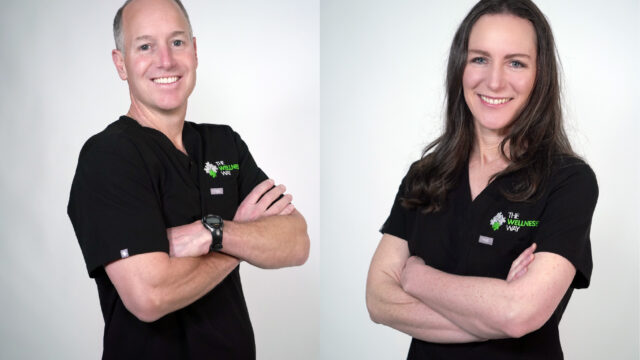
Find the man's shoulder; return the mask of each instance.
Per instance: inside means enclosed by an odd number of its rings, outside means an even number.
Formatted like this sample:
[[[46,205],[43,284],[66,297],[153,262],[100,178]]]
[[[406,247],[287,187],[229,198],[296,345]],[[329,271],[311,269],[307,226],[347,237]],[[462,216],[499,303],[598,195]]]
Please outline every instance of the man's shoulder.
[[[199,133],[203,135],[230,136],[237,134],[229,125],[223,124],[201,123],[197,123],[189,121],[185,121],[185,126],[189,126]]]
[[[224,124],[198,123],[187,121],[185,121],[185,126],[189,127],[199,134],[202,139],[206,142],[225,146],[231,144],[238,146],[242,141],[240,136],[231,126]]]
[[[135,146],[136,138],[140,137],[139,125],[132,119],[123,116],[111,123],[104,129],[98,133],[90,137],[84,144],[80,153],[80,159],[104,152],[111,152],[126,153],[134,150]]]

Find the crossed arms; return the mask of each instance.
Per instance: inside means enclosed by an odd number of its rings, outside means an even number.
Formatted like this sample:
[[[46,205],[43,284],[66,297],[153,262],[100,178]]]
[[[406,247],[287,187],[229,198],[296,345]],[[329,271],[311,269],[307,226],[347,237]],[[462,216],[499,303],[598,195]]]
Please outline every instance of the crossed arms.
[[[265,180],[254,188],[240,205],[232,221],[224,221],[223,244],[222,253],[208,253],[212,234],[198,221],[185,225],[167,229],[170,253],[156,252],[142,254],[115,261],[105,266],[106,272],[116,289],[126,308],[140,320],[148,322],[154,321],[167,314],[187,306],[207,293],[225,278],[242,260],[263,268],[275,268],[300,265],[307,260],[309,249],[309,241],[304,218],[291,203],[291,195],[285,195],[275,202],[285,191],[284,185],[274,186],[273,180]]]
[[[368,310],[373,321],[389,326],[421,340],[440,343],[460,343],[510,337],[520,337],[541,327],[551,316],[570,285],[576,271],[574,266],[562,256],[546,252],[533,254],[535,245],[524,251],[513,263],[506,280],[478,277],[450,275],[428,266],[419,257],[410,257],[407,241],[385,233],[372,259],[368,276],[366,296]]]

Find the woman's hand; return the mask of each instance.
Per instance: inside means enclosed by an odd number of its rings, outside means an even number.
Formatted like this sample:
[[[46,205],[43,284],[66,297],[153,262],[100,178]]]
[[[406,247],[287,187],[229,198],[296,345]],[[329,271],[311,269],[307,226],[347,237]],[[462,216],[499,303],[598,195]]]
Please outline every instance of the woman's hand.
[[[536,248],[536,243],[534,243],[526,249],[514,260],[512,264],[506,280],[508,283],[513,281],[519,278],[525,274],[528,269],[528,265],[533,261],[535,257],[534,252]]]
[[[417,256],[410,256],[407,260],[401,274],[400,279],[400,284],[403,290],[411,295],[411,280],[418,278],[417,273],[425,270],[426,266],[424,260]]]

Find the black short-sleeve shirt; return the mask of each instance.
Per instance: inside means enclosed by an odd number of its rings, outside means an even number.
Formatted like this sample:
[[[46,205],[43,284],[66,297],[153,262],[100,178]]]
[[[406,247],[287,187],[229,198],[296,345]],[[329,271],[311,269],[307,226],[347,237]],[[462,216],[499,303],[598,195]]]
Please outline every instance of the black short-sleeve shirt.
[[[238,267],[210,292],[190,305],[150,323],[141,322],[125,308],[114,286],[104,271],[105,264],[133,255],[151,252],[169,252],[166,229],[200,220],[204,214],[216,214],[227,220],[232,219],[239,204],[252,189],[267,177],[257,166],[243,140],[228,126],[185,123],[182,136],[188,155],[177,150],[166,136],[157,130],[141,126],[133,119],[123,116],[100,133],[90,138],[81,150],[68,204],[68,213],[73,225],[90,275],[96,281],[105,324],[103,359],[255,359],[255,345],[253,333],[241,285]]]
[[[576,274],[570,287],[553,315],[540,329],[517,339],[504,339],[462,344],[440,344],[426,342],[413,338],[409,352],[408,359],[562,359],[563,355],[559,340],[558,325],[574,288],[588,287],[592,269],[590,238],[590,226],[598,195],[598,188],[595,176],[590,167],[581,160],[571,157],[556,157],[551,167],[551,177],[533,202],[512,202],[503,197],[503,191],[515,185],[517,174],[495,178],[472,202],[467,168],[463,171],[455,188],[448,194],[446,204],[442,210],[436,213],[425,214],[418,210],[408,210],[402,207],[399,200],[405,194],[405,180],[401,185],[390,214],[380,231],[408,241],[410,254],[421,257],[429,265],[448,273],[465,276],[478,276],[505,279],[514,259],[533,242],[537,243],[537,252],[550,252],[563,256],[575,266]]]

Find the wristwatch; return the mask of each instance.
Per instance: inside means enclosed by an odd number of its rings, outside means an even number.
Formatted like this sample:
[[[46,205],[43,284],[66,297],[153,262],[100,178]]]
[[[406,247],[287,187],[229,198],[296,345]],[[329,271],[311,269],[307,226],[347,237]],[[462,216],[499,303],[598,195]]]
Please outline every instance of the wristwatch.
[[[216,215],[209,214],[203,217],[202,222],[203,226],[211,232],[212,236],[212,241],[210,247],[209,252],[219,251],[223,248],[222,243],[223,231],[223,221],[221,217]]]

